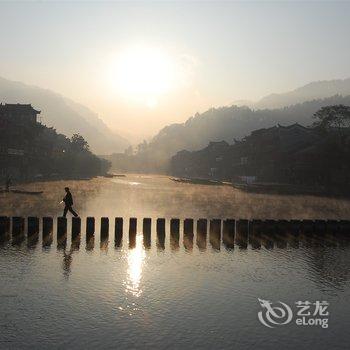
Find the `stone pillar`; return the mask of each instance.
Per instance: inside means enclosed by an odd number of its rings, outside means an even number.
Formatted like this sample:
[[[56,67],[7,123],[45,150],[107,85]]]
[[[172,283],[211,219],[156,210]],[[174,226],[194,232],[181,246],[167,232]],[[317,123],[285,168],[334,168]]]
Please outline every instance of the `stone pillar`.
[[[116,247],[120,247],[122,245],[123,229],[123,218],[121,217],[116,217],[115,220],[115,245]]]
[[[187,218],[184,221],[184,235],[183,240],[184,246],[186,250],[192,250],[193,248],[193,219]]]
[[[32,247],[36,245],[39,239],[39,218],[37,217],[28,217],[27,222],[27,235],[28,239],[27,242],[28,247]]]
[[[53,236],[53,218],[51,217],[43,217],[42,222],[43,227],[42,228],[43,239],[43,243],[42,243],[45,248],[45,246],[49,246],[52,244]]]
[[[24,234],[24,218],[22,217],[13,217],[12,220],[12,236],[23,236]]]
[[[219,219],[212,219],[211,221],[210,219],[209,237],[210,243],[214,249],[219,250],[220,250],[221,236],[221,220]]]
[[[204,218],[197,220],[197,240],[196,238],[197,245],[200,250],[204,250],[206,249],[207,237],[207,219],[202,219]]]
[[[0,241],[4,241],[8,238],[10,229],[10,218],[6,216],[0,216]]]
[[[235,227],[235,220],[233,219],[227,219],[223,221],[223,242],[224,244],[227,249],[233,249],[234,247]]]
[[[109,233],[109,218],[107,217],[102,217],[101,220],[100,235],[100,239],[101,243],[104,242],[108,241]]]
[[[165,219],[163,218],[158,218],[156,223],[157,241],[157,248],[163,250],[165,247]]]
[[[58,217],[57,220],[57,245],[59,249],[63,249],[66,247],[67,239],[67,219],[64,217]]]
[[[172,218],[170,221],[170,245],[172,250],[178,250],[179,248],[179,244],[180,226],[180,220],[177,218]]]
[[[87,242],[94,236],[95,232],[95,218],[93,217],[87,217],[86,220],[86,240]]]
[[[151,218],[144,218],[143,221],[143,243],[145,248],[148,249],[151,247],[151,226],[152,222]]]
[[[248,220],[240,219],[236,222],[236,230],[235,243],[242,249],[246,249],[248,244],[248,238],[249,224]]]
[[[136,242],[137,226],[137,218],[130,218],[129,223],[129,246],[130,248],[134,248],[136,246]]]
[[[72,241],[74,241],[78,239],[81,233],[81,221],[80,217],[73,217],[72,220]]]

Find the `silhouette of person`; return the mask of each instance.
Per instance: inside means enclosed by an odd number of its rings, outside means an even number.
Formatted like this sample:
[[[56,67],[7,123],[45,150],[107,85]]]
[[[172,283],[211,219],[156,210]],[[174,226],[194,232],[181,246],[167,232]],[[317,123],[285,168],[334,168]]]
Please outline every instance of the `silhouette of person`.
[[[65,202],[65,207],[63,213],[63,217],[66,217],[68,211],[69,211],[76,217],[79,215],[74,211],[72,207],[73,205],[73,198],[69,188],[67,187],[65,187],[66,194],[64,198],[63,199],[64,204]]]
[[[11,178],[10,176],[7,176],[5,182],[6,193],[7,192],[11,191],[10,190],[10,188],[11,182],[12,184]]]

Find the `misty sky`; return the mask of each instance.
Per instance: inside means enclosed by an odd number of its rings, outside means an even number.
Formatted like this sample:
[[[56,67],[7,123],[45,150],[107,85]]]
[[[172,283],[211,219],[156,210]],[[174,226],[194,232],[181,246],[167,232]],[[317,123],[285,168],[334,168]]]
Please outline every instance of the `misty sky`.
[[[350,47],[348,43],[350,3],[318,2],[271,3],[261,2],[156,2],[145,1],[122,3],[0,3],[0,76],[51,89],[86,105],[96,111],[111,128],[136,135],[151,135],[167,123],[183,121],[192,115],[214,106],[226,105],[241,99],[255,100],[272,92],[284,92],[312,81],[319,80],[350,77]]]

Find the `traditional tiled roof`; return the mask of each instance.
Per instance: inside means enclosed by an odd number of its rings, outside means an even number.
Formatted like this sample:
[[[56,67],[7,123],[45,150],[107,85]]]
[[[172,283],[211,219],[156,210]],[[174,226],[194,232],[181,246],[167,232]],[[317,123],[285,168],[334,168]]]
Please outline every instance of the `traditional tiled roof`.
[[[4,104],[0,103],[0,111],[7,112],[26,111],[35,112],[36,114],[40,114],[41,112],[42,111],[35,110],[32,106],[31,104]]]
[[[288,129],[297,128],[295,127],[302,129],[308,130],[310,129],[306,127],[296,122],[296,123],[290,125],[284,126],[278,123],[278,127],[281,128]]]

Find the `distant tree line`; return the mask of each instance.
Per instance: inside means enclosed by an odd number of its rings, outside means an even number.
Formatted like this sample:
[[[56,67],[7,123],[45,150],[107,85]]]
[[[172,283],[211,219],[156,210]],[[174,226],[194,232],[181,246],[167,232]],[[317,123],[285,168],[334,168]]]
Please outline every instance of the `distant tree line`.
[[[42,158],[43,163],[39,167],[41,173],[46,176],[55,176],[55,174],[65,177],[89,177],[106,174],[110,167],[110,162],[95,155],[90,150],[87,142],[80,134],[75,134],[70,138],[67,137],[61,134],[57,134],[54,129],[45,127],[40,137],[39,142],[45,150],[45,157]]]

